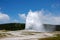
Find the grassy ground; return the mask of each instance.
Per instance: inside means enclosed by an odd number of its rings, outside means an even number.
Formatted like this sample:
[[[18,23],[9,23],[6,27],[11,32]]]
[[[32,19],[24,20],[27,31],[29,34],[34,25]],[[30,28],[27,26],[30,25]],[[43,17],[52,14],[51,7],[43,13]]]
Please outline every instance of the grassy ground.
[[[41,39],[41,38],[38,40],[60,40],[60,34],[57,34],[56,37],[52,37],[44,38]]]

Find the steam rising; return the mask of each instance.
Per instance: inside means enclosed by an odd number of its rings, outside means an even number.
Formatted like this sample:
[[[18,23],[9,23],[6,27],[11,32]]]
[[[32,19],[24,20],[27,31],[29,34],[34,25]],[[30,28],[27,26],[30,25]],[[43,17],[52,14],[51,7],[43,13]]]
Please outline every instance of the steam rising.
[[[26,21],[26,28],[24,29],[31,30],[32,30],[40,32],[53,31],[55,28],[55,26],[49,26],[46,28],[44,27],[42,22],[43,16],[42,18],[42,13],[43,12],[39,11],[32,12],[31,9],[27,16]]]
[[[41,16],[40,14],[42,13],[38,12],[32,12],[31,9],[27,16],[26,23],[26,29],[28,29],[38,31],[45,31],[44,28],[43,24],[42,23],[40,15]]]

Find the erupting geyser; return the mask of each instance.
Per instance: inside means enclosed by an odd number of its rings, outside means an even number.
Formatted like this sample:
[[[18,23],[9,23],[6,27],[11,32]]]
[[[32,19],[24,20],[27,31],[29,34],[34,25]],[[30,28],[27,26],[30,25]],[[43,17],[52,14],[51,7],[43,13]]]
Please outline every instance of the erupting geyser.
[[[25,29],[28,30],[32,30],[38,32],[46,32],[51,30],[52,31],[51,27],[47,27],[47,28],[46,30],[42,23],[42,18],[41,20],[42,16],[41,18],[41,12],[36,12],[38,11],[34,12],[30,11],[27,16],[26,20],[26,24]],[[53,26],[52,28],[54,28]],[[48,29],[49,28],[51,29]]]
[[[30,11],[27,16],[26,23],[26,28],[25,29],[37,31],[41,31],[39,32],[45,31],[44,28],[44,27],[41,21],[40,16],[38,13],[39,12],[34,12]]]

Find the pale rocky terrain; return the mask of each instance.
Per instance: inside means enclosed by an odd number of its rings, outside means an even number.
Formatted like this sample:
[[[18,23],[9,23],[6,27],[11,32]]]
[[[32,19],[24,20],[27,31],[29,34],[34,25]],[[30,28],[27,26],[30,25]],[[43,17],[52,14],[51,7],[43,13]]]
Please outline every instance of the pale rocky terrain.
[[[16,31],[0,31],[0,40],[37,40],[41,38],[54,37],[55,37],[56,34],[60,34],[60,32],[37,32],[29,30],[20,30]]]

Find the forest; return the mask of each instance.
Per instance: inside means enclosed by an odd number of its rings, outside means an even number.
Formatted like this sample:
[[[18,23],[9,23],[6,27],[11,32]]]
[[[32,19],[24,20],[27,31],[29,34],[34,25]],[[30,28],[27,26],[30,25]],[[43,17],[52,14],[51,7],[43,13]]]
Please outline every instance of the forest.
[[[23,23],[7,23],[5,24],[0,24],[0,30],[21,30],[25,29],[25,24]]]

